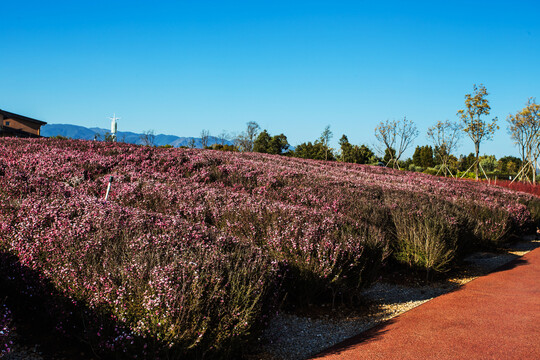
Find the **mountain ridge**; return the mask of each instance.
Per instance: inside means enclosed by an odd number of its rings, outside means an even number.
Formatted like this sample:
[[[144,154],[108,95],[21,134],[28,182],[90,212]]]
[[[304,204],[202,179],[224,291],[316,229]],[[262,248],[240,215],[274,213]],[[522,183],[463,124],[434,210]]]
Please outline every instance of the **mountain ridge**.
[[[68,124],[47,124],[41,127],[41,135],[45,137],[63,136],[74,139],[93,140],[97,137],[102,137],[111,131],[105,129],[96,127],[88,128],[83,126]],[[162,134],[156,134],[154,140],[154,145],[159,146],[170,145],[174,147],[188,146],[191,140],[195,140],[195,147],[202,148],[202,143],[201,138],[191,137],[183,137],[174,135]],[[142,133],[138,133],[127,131],[117,131],[117,139],[123,142],[135,144],[144,144],[143,140],[141,139]],[[208,146],[218,143],[222,143],[220,139],[214,136],[209,136],[208,142]],[[225,144],[232,145],[231,141],[225,140]]]

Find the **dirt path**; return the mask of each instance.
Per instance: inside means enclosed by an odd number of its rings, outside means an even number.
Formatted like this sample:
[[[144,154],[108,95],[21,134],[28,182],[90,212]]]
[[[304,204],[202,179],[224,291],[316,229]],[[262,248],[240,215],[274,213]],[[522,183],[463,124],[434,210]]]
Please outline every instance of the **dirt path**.
[[[470,282],[458,290],[439,297],[370,330],[333,347],[318,355],[314,359],[498,359],[540,359],[540,247],[502,267],[493,273]]]

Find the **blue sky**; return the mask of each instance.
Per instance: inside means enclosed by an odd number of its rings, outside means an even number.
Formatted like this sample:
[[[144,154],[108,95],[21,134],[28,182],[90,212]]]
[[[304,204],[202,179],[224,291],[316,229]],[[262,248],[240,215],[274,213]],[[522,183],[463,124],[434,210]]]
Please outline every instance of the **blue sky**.
[[[463,107],[464,95],[471,92],[474,83],[487,86],[493,116],[498,116],[500,128],[493,141],[481,145],[481,152],[500,156],[517,153],[506,131],[506,116],[522,108],[529,97],[540,97],[540,3],[536,1],[236,1],[22,1],[0,3],[4,19],[0,34],[3,55],[0,61],[0,108],[54,123],[66,123],[107,128],[113,111],[120,117],[119,130],[140,132],[146,130],[182,136],[198,136],[203,128],[215,135],[223,131],[241,132],[247,121],[256,121],[272,134],[285,133],[292,145],[316,139],[328,123],[334,133],[333,146],[345,132],[352,143],[372,145],[374,128],[381,121],[406,117],[416,122],[420,134],[414,145],[427,144],[426,130],[438,120],[457,120],[456,112]],[[471,140],[463,137],[460,153],[468,153],[474,150]]]

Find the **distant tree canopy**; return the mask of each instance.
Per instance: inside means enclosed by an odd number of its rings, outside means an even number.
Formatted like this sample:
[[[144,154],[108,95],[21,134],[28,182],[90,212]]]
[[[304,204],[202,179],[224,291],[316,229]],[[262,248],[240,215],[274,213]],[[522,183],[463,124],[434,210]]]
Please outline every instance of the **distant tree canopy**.
[[[470,153],[470,154],[466,156],[464,155],[460,155],[460,157],[458,161],[458,170],[460,171],[464,171],[471,170],[473,165],[476,161],[476,157],[474,153]]]
[[[223,144],[218,144],[216,143],[209,147],[206,148],[215,150],[224,151],[231,151],[235,152],[240,150],[235,146],[233,145]]]
[[[502,173],[511,174],[515,173],[519,170],[518,169],[522,167],[522,161],[520,158],[513,156],[507,156],[500,158],[498,161],[497,169]]]
[[[317,140],[313,143],[309,142],[298,145],[292,155],[299,158],[321,160],[336,160],[334,154],[330,151],[328,151],[328,147],[324,145],[321,141]]]
[[[366,146],[364,145],[359,146],[350,144],[346,135],[344,133],[339,142],[341,150],[341,154],[338,160],[344,162],[362,164],[367,164],[375,162],[376,160],[375,154]]]
[[[267,130],[263,130],[256,138],[253,144],[253,151],[255,152],[282,155],[288,150],[289,146],[287,139],[287,137],[283,134],[276,135],[271,137]]]
[[[492,172],[496,170],[497,168],[498,163],[495,156],[493,155],[488,155],[480,157],[480,165],[484,172]]]
[[[385,149],[385,153],[383,158],[383,162],[388,165],[390,162],[395,160],[395,156],[396,152],[394,148],[389,147]]]
[[[432,147],[428,145],[423,146],[417,146],[414,153],[412,158],[414,165],[418,166],[423,168],[434,167],[435,164]]]

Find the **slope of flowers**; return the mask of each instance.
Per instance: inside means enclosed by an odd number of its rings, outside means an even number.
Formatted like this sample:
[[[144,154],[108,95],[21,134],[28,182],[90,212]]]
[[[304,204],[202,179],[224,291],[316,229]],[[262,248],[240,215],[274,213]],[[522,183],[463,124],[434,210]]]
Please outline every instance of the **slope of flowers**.
[[[0,139],[0,247],[17,256],[21,264],[40,273],[62,294],[122,324],[122,336],[113,332],[106,336],[97,324],[93,340],[102,351],[110,351],[135,338],[164,356],[230,357],[263,325],[273,305],[283,297],[288,304],[300,305],[320,301],[333,301],[338,294],[352,296],[374,280],[388,255],[409,265],[436,271],[447,270],[457,256],[475,247],[496,245],[511,234],[527,230],[540,217],[540,201],[532,196],[482,184],[458,181],[376,167],[306,160],[251,153],[242,154],[192,149],[160,149],[124,144],[44,139]],[[114,177],[109,202],[102,201],[110,175]]]

